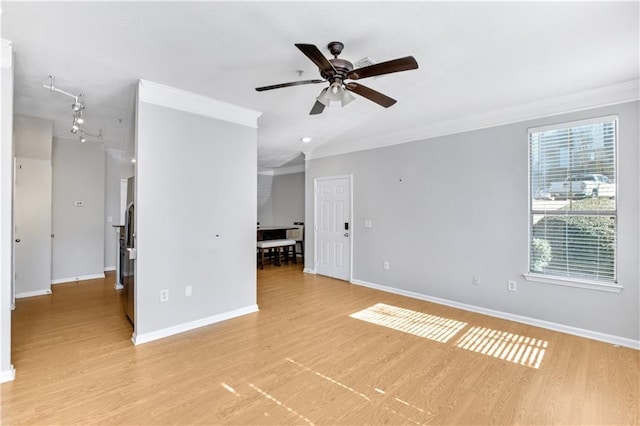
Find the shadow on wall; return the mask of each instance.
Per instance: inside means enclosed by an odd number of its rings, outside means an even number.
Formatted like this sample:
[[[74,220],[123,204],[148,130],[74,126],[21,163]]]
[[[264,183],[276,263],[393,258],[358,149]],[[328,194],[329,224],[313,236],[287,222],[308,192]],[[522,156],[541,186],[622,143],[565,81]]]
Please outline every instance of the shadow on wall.
[[[271,197],[273,185],[273,180],[274,176],[265,174],[258,174],[257,202],[258,207],[264,206],[268,202]]]

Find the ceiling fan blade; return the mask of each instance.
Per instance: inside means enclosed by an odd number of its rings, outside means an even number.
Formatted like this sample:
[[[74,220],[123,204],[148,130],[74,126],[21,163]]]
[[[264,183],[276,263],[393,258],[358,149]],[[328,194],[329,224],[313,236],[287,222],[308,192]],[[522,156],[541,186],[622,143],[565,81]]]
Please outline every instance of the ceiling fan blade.
[[[324,111],[325,105],[318,101],[316,101],[311,110],[309,114],[311,115],[315,115],[320,114]]]
[[[315,45],[309,44],[301,44],[299,43],[294,45],[318,66],[320,70],[328,74],[333,75],[336,71],[332,64],[328,60],[320,51]]]
[[[401,58],[379,63],[361,68],[355,69],[351,71],[347,74],[347,78],[352,79],[358,79],[409,70],[417,69],[418,65],[415,59],[411,56]]]
[[[309,84],[324,83],[325,81],[326,80],[314,79],[312,80],[308,80],[292,82],[285,83],[267,86],[259,87],[254,90],[258,91],[262,91],[281,88]]]
[[[397,102],[397,101],[381,93],[367,87],[354,82],[350,82],[345,85],[346,89],[358,94],[386,108],[390,107]]]

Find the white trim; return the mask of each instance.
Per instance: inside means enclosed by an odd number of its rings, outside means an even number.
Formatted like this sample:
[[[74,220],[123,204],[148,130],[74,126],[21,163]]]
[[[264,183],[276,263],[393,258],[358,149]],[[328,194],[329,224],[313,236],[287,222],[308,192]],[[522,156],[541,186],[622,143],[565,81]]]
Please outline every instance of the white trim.
[[[121,284],[117,282],[116,282],[114,286],[115,291],[116,290],[120,290],[124,289],[124,286]]]
[[[258,175],[265,175],[274,176],[292,174],[301,173],[305,173],[305,164],[298,164],[300,165],[286,166],[288,167],[266,168],[258,168]]]
[[[354,279],[350,283],[386,292],[400,295],[468,311],[482,314],[551,330],[586,338],[640,350],[640,340],[636,340],[580,328],[565,325],[529,317],[504,312],[476,306],[445,299],[430,296],[418,293],[376,284],[360,280]]]
[[[139,101],[188,112],[242,125],[255,128],[258,127],[257,121],[262,113],[257,111],[237,106],[200,95],[146,80],[140,79],[138,85],[138,93]]]
[[[252,313],[258,312],[258,304],[248,306],[212,316],[205,318],[154,331],[148,333],[140,334],[134,333],[132,337],[132,342],[136,345],[142,344],[192,330],[198,328],[216,323],[244,315]]]
[[[304,164],[298,164],[300,165],[295,165],[291,166],[275,168],[273,169],[273,173],[275,176],[282,175],[301,173],[305,173],[305,168]]]
[[[104,279],[106,274],[102,273],[101,274],[97,274],[66,278],[56,279],[51,281],[51,284],[54,285],[73,282],[80,281],[96,279]]]
[[[1,39],[1,49],[0,66],[3,68],[12,68],[13,64],[13,51],[12,42],[8,40]]]
[[[303,273],[313,274],[314,275],[316,274],[316,270],[311,268],[304,268],[303,271]]]
[[[106,266],[108,267],[104,267],[104,271],[106,272],[110,271],[114,271],[116,270],[116,266]]]
[[[11,366],[10,364],[10,370],[8,370],[0,372],[0,383],[4,383],[6,382],[13,381],[15,378],[16,371],[12,364]]]
[[[626,82],[562,96],[535,101],[506,108],[488,111],[463,117],[458,117],[448,120],[400,129],[394,132],[376,135],[366,138],[318,146],[310,152],[304,152],[308,159],[314,159],[419,141],[454,134],[500,126],[509,124],[537,119],[635,101],[640,100],[640,78]]]
[[[15,299],[25,298],[52,294],[52,290],[50,289],[46,289],[44,290],[31,291],[16,293],[15,295]]]
[[[565,129],[603,123],[612,122],[618,122],[618,115],[607,115],[609,116],[594,117],[581,120],[577,120],[568,122],[559,122],[547,125],[536,127],[528,128],[528,134],[536,133],[540,133],[553,130]]]
[[[542,274],[530,273],[524,273],[523,276],[528,281],[577,288],[594,290],[613,293],[620,293],[624,287],[617,284],[610,284],[591,280],[572,278],[550,276]]]

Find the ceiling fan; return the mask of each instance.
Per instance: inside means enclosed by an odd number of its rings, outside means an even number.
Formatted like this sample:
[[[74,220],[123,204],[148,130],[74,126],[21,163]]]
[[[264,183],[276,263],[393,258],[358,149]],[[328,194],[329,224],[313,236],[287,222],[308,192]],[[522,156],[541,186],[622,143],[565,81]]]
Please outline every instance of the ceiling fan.
[[[320,75],[323,79],[317,79],[298,81],[260,87],[256,88],[257,92],[293,86],[330,82],[329,86],[322,90],[310,112],[310,115],[320,114],[332,102],[341,102],[342,108],[355,98],[348,92],[353,92],[366,98],[386,108],[396,103],[394,99],[372,89],[352,81],[347,82],[344,80],[355,80],[403,71],[417,69],[418,65],[415,59],[411,56],[404,57],[355,69],[352,63],[346,60],[338,58],[345,45],[337,40],[329,43],[327,47],[334,58],[328,60],[314,44],[294,44],[297,48],[319,67]]]

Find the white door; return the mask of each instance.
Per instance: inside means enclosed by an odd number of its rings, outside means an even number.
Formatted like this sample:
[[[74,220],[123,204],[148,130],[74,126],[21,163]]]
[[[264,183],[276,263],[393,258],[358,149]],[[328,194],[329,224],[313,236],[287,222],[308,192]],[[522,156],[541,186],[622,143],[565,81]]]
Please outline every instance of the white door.
[[[24,297],[41,294],[51,293],[51,231],[52,183],[52,170],[50,161],[24,158],[16,158],[15,171],[14,210],[14,275],[16,297]]]
[[[316,225],[315,251],[316,261],[316,273],[344,280],[350,280],[351,270],[351,219],[351,201],[350,197],[351,177],[340,177],[338,178],[316,179],[315,207]]]

